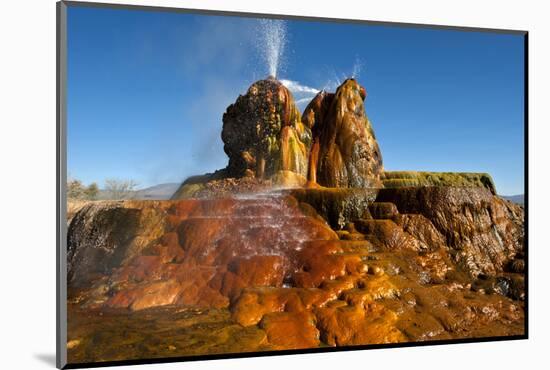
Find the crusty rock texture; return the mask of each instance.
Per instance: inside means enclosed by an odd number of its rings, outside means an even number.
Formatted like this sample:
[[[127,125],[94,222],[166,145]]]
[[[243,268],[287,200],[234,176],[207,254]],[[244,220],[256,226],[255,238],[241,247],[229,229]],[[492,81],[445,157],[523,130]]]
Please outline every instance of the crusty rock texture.
[[[86,286],[97,276],[103,276],[111,273],[113,268],[127,262],[137,255],[153,241],[160,237],[164,230],[164,212],[157,206],[158,202],[140,201],[102,201],[100,202],[90,202],[79,210],[72,219],[68,229],[68,282],[70,287]]]
[[[493,275],[501,270],[517,255],[523,253],[524,239],[524,211],[522,207],[512,203],[492,194],[490,190],[485,188],[447,187],[411,187],[395,189],[381,189],[376,200],[394,203],[401,214],[419,214],[430,220],[436,229],[443,235],[455,261],[465,267],[474,276],[485,274]]]
[[[520,335],[525,334],[525,279],[524,208],[498,197],[490,175],[479,173],[383,172],[382,157],[364,107],[365,91],[353,78],[345,81],[334,94],[320,91],[300,116],[289,91],[273,77],[255,83],[226,110],[222,135],[229,165],[213,173],[187,179],[170,201],[93,201],[69,206],[68,249],[68,361],[80,363],[136,358],[147,358],[290,349]]]
[[[194,199],[175,201],[94,202],[84,207],[74,216],[69,229],[69,304],[71,315],[81,319],[69,322],[70,357],[76,361],[109,360],[115,355],[136,354],[134,344],[141,349],[140,356],[215,353],[233,351],[309,348],[324,345],[335,346],[523,334],[524,296],[522,233],[522,209],[498,198],[484,188],[420,188],[381,189],[378,194],[366,193],[323,194],[317,189],[306,189],[313,194],[296,193],[300,200],[285,193],[274,193],[242,198]],[[342,217],[345,226],[333,231],[314,207],[330,217]],[[126,313],[146,311],[147,316],[137,315],[135,321],[127,319]],[[183,337],[172,320],[189,328]],[[111,334],[103,341],[99,339],[103,330]],[[188,343],[202,343],[189,348]],[[158,342],[167,343],[159,349]]]
[[[301,176],[304,181],[307,175],[307,169],[308,155],[311,143],[311,130],[302,123],[300,113],[289,90],[273,77],[253,83],[245,95],[241,95],[234,104],[230,105],[223,117],[222,139],[224,143],[224,149],[229,158],[227,177],[238,177],[253,176],[261,179],[270,178],[282,171],[288,171]]]
[[[372,126],[365,112],[364,101],[366,97],[366,90],[353,79],[348,79],[332,94],[322,91],[316,96],[304,111],[303,122],[313,130],[314,143],[310,160],[309,181],[327,187],[371,187],[380,185],[380,174],[383,169],[381,152],[377,143]]]
[[[223,117],[222,139],[229,162],[227,167],[212,174],[191,177],[184,182],[172,199],[180,199],[205,196],[204,190],[214,181],[218,185],[226,178],[243,184],[242,191],[246,188],[250,178],[259,183],[269,182],[269,186],[297,187],[310,186],[363,188],[383,186],[380,177],[383,170],[381,153],[371,124],[365,112],[364,103],[367,91],[353,79],[348,79],[333,93],[320,91],[306,108],[302,117],[288,88],[272,77],[256,82],[228,108]]]
[[[95,305],[136,310],[169,304],[196,305],[203,307],[225,307],[245,286],[281,286],[293,271],[295,261],[294,254],[309,240],[330,240],[338,238],[322,218],[305,216],[294,197],[264,197],[248,199],[235,199],[227,198],[207,200],[98,202],[86,206],[73,218],[69,230],[68,247],[69,287],[76,298],[84,291],[89,305]]]
[[[378,189],[366,188],[328,188],[320,187],[318,188],[300,188],[287,190],[284,192],[291,195],[301,202],[301,204],[306,204],[314,208],[314,210],[326,220],[332,228],[336,230],[343,229],[347,223],[353,220],[369,216],[369,205],[376,200]]]

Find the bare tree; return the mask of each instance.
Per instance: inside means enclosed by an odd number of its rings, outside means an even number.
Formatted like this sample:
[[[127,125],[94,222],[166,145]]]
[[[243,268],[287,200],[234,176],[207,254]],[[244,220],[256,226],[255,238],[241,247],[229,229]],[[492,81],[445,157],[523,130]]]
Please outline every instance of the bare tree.
[[[90,200],[95,200],[98,196],[100,191],[97,184],[95,182],[90,184],[89,186],[85,186],[80,180],[70,177],[67,180],[67,199]]]
[[[96,200],[99,194],[99,188],[96,182],[92,183],[84,190],[84,194],[87,200]]]
[[[105,180],[105,184],[104,189],[109,199],[119,200],[122,199],[129,199],[133,198],[136,189],[138,185],[138,183],[131,179],[111,179],[113,178]]]
[[[68,178],[67,183],[67,198],[72,199],[82,199],[84,196],[85,188],[80,180],[79,180],[72,178]]]

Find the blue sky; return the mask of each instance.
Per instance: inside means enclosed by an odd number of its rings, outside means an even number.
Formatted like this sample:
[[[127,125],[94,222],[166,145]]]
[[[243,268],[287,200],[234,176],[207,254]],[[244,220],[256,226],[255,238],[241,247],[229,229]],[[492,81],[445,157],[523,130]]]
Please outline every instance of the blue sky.
[[[260,24],[256,19],[128,10],[68,7],[68,170],[70,175],[87,183],[95,181],[102,185],[105,178],[132,178],[143,187],[168,182],[180,182],[189,176],[209,172],[225,167],[227,160],[220,137],[223,111],[254,81],[267,75],[269,70],[261,57]],[[309,89],[334,89],[338,81],[353,74],[367,90],[366,111],[373,125],[387,170],[410,170],[488,172],[493,176],[499,194],[524,193],[523,37],[518,35],[304,21],[286,21],[287,42],[278,78],[296,81],[295,85]],[[296,99],[305,101],[312,94],[296,92]]]

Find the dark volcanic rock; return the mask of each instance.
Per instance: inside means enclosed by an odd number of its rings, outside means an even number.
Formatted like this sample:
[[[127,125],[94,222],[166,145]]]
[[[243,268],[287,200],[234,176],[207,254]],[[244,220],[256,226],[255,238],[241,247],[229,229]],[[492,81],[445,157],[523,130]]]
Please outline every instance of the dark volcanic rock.
[[[342,229],[348,222],[365,217],[365,212],[369,212],[369,206],[376,198],[378,191],[377,189],[361,188],[310,188],[306,189],[293,189],[286,191],[301,202],[305,202],[311,206],[335,229]]]
[[[288,89],[278,81],[272,78],[258,81],[251,85],[246,94],[240,96],[235,103],[229,106],[223,117],[222,139],[224,143],[224,149],[229,158],[229,163],[227,167],[227,177],[235,177],[254,176],[261,179],[268,178],[277,175],[279,171],[287,171],[300,175],[303,183],[307,175],[307,167],[308,155],[311,143],[311,130],[301,122],[301,116]],[[297,180],[291,175],[285,174],[281,180]]]
[[[314,143],[310,160],[309,181],[328,187],[371,187],[380,185],[380,174],[383,169],[381,152],[376,141],[372,126],[365,113],[364,102],[366,95],[366,90],[353,79],[347,79],[337,90],[335,94],[330,94],[323,91],[316,96],[304,111],[303,122],[313,130]]]

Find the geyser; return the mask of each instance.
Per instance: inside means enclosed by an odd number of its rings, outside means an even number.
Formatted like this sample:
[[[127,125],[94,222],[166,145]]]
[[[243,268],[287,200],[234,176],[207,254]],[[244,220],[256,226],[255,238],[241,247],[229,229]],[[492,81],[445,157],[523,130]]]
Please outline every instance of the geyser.
[[[223,117],[222,139],[224,143],[224,150],[230,159],[226,170],[229,177],[253,177],[259,179],[269,179],[275,177],[288,180],[287,176],[292,176],[298,182],[305,183],[307,172],[307,156],[311,141],[311,130],[303,125],[300,113],[289,90],[279,81],[271,76],[266,79],[257,81],[250,86],[246,94],[239,96],[235,103],[229,106]]]
[[[267,67],[269,75],[276,79],[277,73],[284,55],[287,38],[286,22],[282,20],[262,19],[260,23],[259,37],[257,47],[260,55]]]

